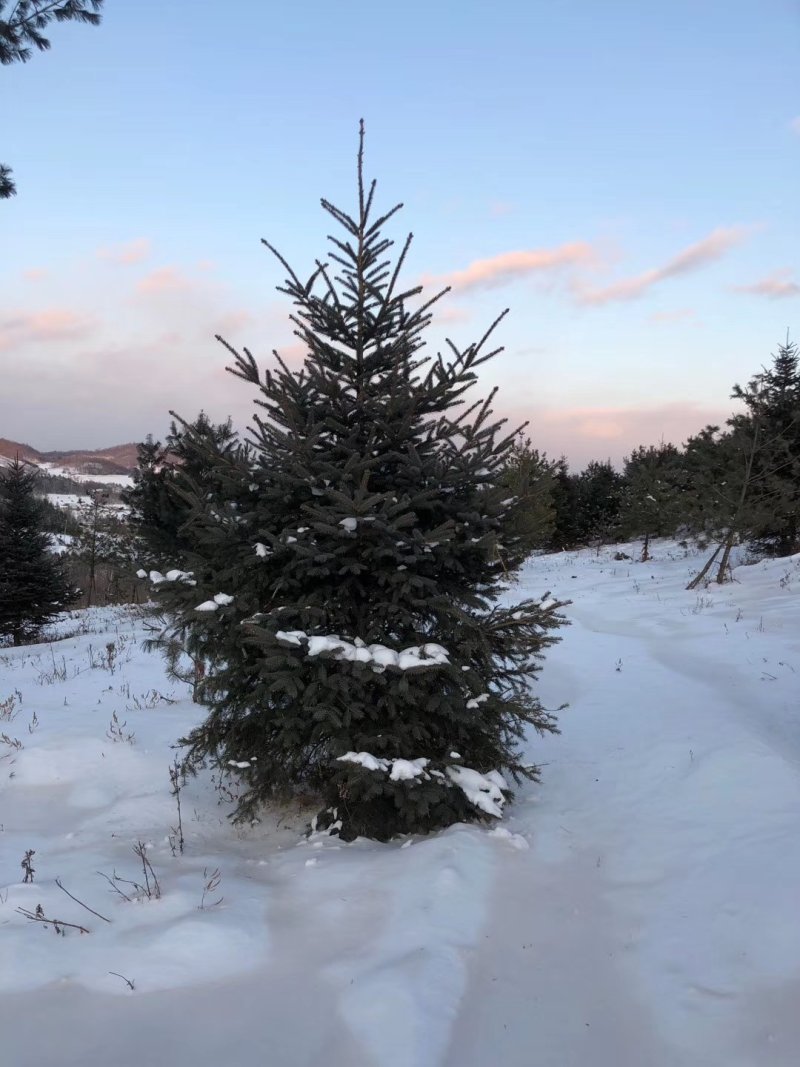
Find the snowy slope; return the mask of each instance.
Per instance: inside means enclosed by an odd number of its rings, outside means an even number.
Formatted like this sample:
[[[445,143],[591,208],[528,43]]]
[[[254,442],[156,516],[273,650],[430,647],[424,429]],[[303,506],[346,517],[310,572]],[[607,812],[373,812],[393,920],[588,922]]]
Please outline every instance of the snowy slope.
[[[800,558],[738,567],[734,585],[687,594],[683,588],[699,559],[665,543],[653,564],[614,562],[610,552],[565,554],[532,560],[522,579],[526,593],[570,595],[572,625],[548,658],[540,689],[551,706],[569,700],[560,738],[531,741],[531,757],[546,765],[541,786],[524,786],[499,831],[460,826],[438,836],[383,845],[301,837],[307,810],[270,811],[259,826],[235,831],[224,819],[230,806],[206,775],[181,790],[186,852],[173,856],[169,838],[177,817],[168,774],[174,742],[199,715],[182,686],[165,679],[160,659],[140,652],[143,620],[121,610],[76,614],[86,632],[49,645],[0,650],[0,733],[22,748],[0,742],[0,1029],[5,1061],[17,1067],[252,1064],[400,1067],[470,1067],[489,1063],[523,1067],[698,1067],[795,1064],[800,1043],[800,921],[797,917],[800,858],[795,842],[800,806]],[[143,881],[133,848],[141,840],[160,882],[161,899],[140,899],[128,883],[117,883],[132,899],[115,894],[104,875]],[[46,915],[87,927],[59,935],[17,912],[41,904]],[[22,883],[25,849],[33,849],[34,883]],[[55,878],[105,920],[85,910],[56,885]],[[216,870],[220,887],[202,897]]]

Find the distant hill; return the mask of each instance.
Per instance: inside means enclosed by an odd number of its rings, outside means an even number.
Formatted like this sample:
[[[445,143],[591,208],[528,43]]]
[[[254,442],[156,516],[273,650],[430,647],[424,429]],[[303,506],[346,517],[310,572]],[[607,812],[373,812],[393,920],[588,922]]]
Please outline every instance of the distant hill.
[[[18,455],[23,460],[40,465],[51,465],[77,474],[90,475],[129,475],[136,466],[137,450],[137,443],[128,443],[95,450],[72,450],[40,451],[27,444],[0,438],[0,460],[12,460]]]

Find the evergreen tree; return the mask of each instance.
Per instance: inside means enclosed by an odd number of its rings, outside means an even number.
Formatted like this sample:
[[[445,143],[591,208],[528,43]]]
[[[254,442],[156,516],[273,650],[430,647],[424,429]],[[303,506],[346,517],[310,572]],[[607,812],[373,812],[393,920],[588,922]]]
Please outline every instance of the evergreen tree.
[[[579,476],[570,473],[566,457],[562,456],[555,462],[551,477],[551,498],[554,511],[553,529],[547,547],[554,551],[562,551],[573,547],[580,542],[582,531],[579,514]]]
[[[755,474],[757,457],[763,440],[759,423],[742,418],[724,432],[715,426],[708,426],[699,434],[687,440],[684,457],[688,488],[685,496],[687,528],[696,535],[702,535],[718,543],[713,554],[686,588],[694,588],[701,583],[719,557],[716,579],[719,585],[728,577],[730,556],[735,544],[748,538],[758,506],[755,501],[757,482]]]
[[[610,461],[591,461],[579,476],[577,482],[577,507],[579,540],[585,543],[594,543],[599,547],[619,536],[624,478],[612,465]]]
[[[137,466],[133,475],[134,485],[121,496],[130,509],[130,523],[140,543],[139,561],[149,566],[169,562],[171,566],[180,565],[190,545],[183,529],[192,508],[186,496],[186,486],[193,486],[199,492],[213,491],[213,457],[218,450],[227,451],[241,447],[230,420],[215,425],[202,410],[192,423],[173,421],[164,446],[150,435],[137,446]]]
[[[31,57],[34,49],[44,52],[50,48],[50,41],[43,33],[51,22],[76,21],[96,26],[101,20],[100,10],[104,0],[12,0],[0,0],[0,64],[7,65],[16,62],[27,62]],[[17,191],[8,166],[0,165],[0,199],[12,197]],[[11,8],[5,13],[7,7]]]
[[[553,480],[556,464],[532,446],[531,438],[524,438],[521,433],[514,443],[501,481],[513,496],[513,504],[509,516],[509,527],[530,552],[547,546],[552,538],[555,527],[556,514],[553,499]]]
[[[60,560],[49,551],[50,538],[45,529],[44,509],[35,494],[36,476],[17,459],[0,473],[0,636],[10,638],[15,646],[34,638],[41,626],[69,607],[79,597],[79,591],[71,586],[65,574]]]
[[[719,557],[715,581],[723,583],[729,573],[729,559],[737,542],[748,542],[758,549],[778,555],[790,554],[800,548],[800,381],[796,348],[788,343],[780,348],[772,367],[753,377],[746,388],[735,385],[732,396],[744,402],[746,410],[727,419],[727,430],[709,426],[687,442],[685,456],[689,526],[696,533],[702,533],[719,542],[717,549],[688,587],[699,585]]]
[[[758,550],[777,556],[789,555],[800,550],[800,370],[797,346],[788,342],[780,346],[771,366],[752,378],[747,387],[734,386],[732,396],[743,402],[747,410],[746,415],[732,417],[728,424],[735,428],[748,429],[757,424],[760,432],[760,445],[754,466],[753,477],[756,484],[749,535]]]
[[[261,374],[250,352],[231,349],[233,374],[259,390],[263,415],[254,418],[252,454],[205,452],[216,473],[213,494],[195,484],[186,531],[192,541],[183,570],[157,576],[156,593],[192,652],[207,656],[209,717],[188,736],[187,769],[209,761],[228,770],[233,763],[244,787],[237,816],[249,818],[263,801],[299,790],[320,794],[324,805],[319,822],[349,839],[362,834],[384,839],[401,832],[426,831],[458,821],[499,816],[510,791],[503,770],[515,780],[537,777],[517,746],[526,728],[555,732],[555,720],[532,693],[531,682],[562,618],[550,597],[502,607],[498,598],[525,557],[526,547],[509,526],[510,506],[501,480],[515,441],[491,415],[491,399],[463,404],[479,367],[501,350],[488,348],[494,324],[478,343],[429,359],[421,351],[435,298],[410,309],[421,290],[398,285],[411,237],[393,265],[386,256],[393,243],[381,233],[400,205],[376,218],[373,185],[363,185],[363,128],[358,160],[358,209],[354,218],[323,200],[341,235],[331,237],[333,267],[321,262],[304,282],[275,251],[288,276],[282,290],[295,303],[294,325],[306,351],[303,369],[294,373],[276,353],[277,367]]]
[[[680,521],[680,492],[681,458],[679,450],[673,445],[663,443],[658,446],[639,446],[625,459],[623,474],[625,485],[621,501],[620,523],[623,537],[642,537],[641,562],[649,560],[649,549],[651,538],[673,534]]]

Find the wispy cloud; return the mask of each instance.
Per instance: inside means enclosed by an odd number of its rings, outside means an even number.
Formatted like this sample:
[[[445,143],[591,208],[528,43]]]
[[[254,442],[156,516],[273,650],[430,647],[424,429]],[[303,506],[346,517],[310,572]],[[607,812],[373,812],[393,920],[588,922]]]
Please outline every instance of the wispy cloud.
[[[45,268],[30,268],[22,272],[23,278],[28,281],[35,282],[43,280],[48,277],[49,271]]]
[[[705,238],[686,248],[661,266],[603,287],[592,288],[576,282],[574,286],[574,296],[581,304],[600,305],[616,301],[626,301],[639,298],[655,286],[668,279],[693,272],[719,259],[750,235],[753,227],[734,226],[717,228]]]
[[[218,325],[217,332],[223,336],[231,334],[237,333],[244,328],[252,325],[256,322],[254,317],[249,311],[242,309],[223,312],[216,321]]]
[[[471,315],[468,310],[460,306],[443,304],[437,304],[433,313],[435,322],[444,324],[451,323],[457,323],[467,321]]]
[[[17,349],[23,346],[40,342],[50,342],[69,341],[87,337],[96,327],[96,321],[88,316],[79,314],[64,308],[50,308],[33,312],[19,312],[0,318],[0,351]]]
[[[136,286],[137,293],[142,295],[183,292],[193,287],[190,279],[175,268],[170,266],[166,266],[152,271],[139,280]]]
[[[791,268],[784,268],[773,272],[765,277],[751,284],[733,286],[734,291],[746,293],[771,299],[780,299],[800,296],[800,283],[793,280]]]
[[[97,258],[123,265],[128,265],[138,263],[149,257],[151,250],[151,241],[147,238],[138,238],[127,242],[97,249]]]
[[[488,288],[507,284],[532,275],[553,272],[566,267],[590,263],[595,257],[594,249],[588,242],[579,241],[564,244],[556,248],[514,251],[505,252],[489,258],[476,260],[464,269],[437,276],[426,275],[422,280],[423,284],[432,284],[442,286],[451,286],[453,290],[464,291],[480,288]]]
[[[508,201],[495,200],[490,203],[489,210],[491,217],[502,217],[512,213],[514,209],[514,205]]]
[[[800,136],[800,116],[797,116],[790,121],[789,126],[790,130],[795,134]]]
[[[649,317],[650,321],[657,323],[669,323],[685,321],[695,321],[697,318],[697,312],[691,308],[677,308],[679,309],[661,311],[652,313]]]
[[[591,406],[538,409],[534,406],[524,407],[518,403],[508,406],[498,403],[497,414],[508,415],[511,426],[530,418],[527,431],[536,446],[551,456],[567,455],[573,469],[578,469],[592,459],[603,460],[607,458],[618,464],[640,444],[656,444],[662,440],[678,445],[709,423],[720,424],[730,413],[724,405],[717,409],[683,402],[670,402],[659,405],[612,407]]]

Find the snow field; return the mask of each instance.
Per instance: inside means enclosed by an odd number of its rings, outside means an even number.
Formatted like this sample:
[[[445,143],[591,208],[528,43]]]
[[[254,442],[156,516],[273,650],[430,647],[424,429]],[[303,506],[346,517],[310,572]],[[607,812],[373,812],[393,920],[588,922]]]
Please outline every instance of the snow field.
[[[800,557],[736,568],[736,583],[689,594],[682,588],[702,561],[675,546],[661,544],[653,564],[614,562],[610,552],[539,558],[530,565],[526,581],[548,574],[559,594],[573,588],[572,628],[549,656],[539,692],[549,704],[566,699],[573,705],[562,717],[563,734],[547,745],[543,784],[510,808],[508,826],[532,831],[532,847],[498,883],[492,924],[475,970],[500,977],[493,983],[475,977],[447,1063],[494,1054],[504,1064],[637,1064],[737,1067],[795,1063],[800,1035],[795,1013],[784,1004],[800,977],[800,928],[796,908],[800,861],[794,842],[800,813]],[[531,1045],[521,1044],[518,1019],[532,1011]],[[491,1021],[499,1016],[507,1022],[501,1030]]]
[[[523,785],[502,822],[382,845],[362,840],[346,845],[327,835],[301,836],[314,808],[267,812],[259,825],[236,830],[225,819],[231,805],[205,773],[181,789],[185,853],[173,855],[170,843],[177,816],[168,774],[176,742],[202,714],[184,687],[165,678],[160,657],[142,653],[143,619],[119,608],[73,613],[57,629],[85,631],[48,645],[0,650],[0,732],[23,747],[0,743],[0,1022],[4,1051],[13,1067],[133,1067],[162,1058],[181,1067],[268,1062],[287,1067],[483,1067],[790,1067],[800,1046],[800,923],[798,919],[800,779],[800,557],[736,567],[734,584],[688,592],[683,588],[703,558],[662,542],[652,563],[615,561],[611,550],[536,557],[512,595],[572,597],[562,643],[549,651],[538,689],[548,707],[569,701],[560,738],[530,738],[529,758],[544,765],[541,785]],[[161,898],[151,900],[120,880],[128,902],[101,875],[143,881],[136,843],[143,842],[160,884]],[[17,912],[41,905],[45,914],[89,928],[60,936]],[[24,885],[20,861],[33,848],[34,882]],[[111,923],[92,915],[59,889],[56,880]],[[220,886],[202,897],[215,870]]]

